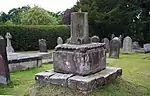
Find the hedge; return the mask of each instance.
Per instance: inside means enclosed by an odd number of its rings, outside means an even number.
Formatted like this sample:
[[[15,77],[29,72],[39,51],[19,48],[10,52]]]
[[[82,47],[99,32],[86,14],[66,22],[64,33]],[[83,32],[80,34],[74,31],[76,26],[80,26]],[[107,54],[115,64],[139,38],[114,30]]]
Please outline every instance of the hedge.
[[[67,38],[69,38],[70,31],[70,27],[69,26],[59,25],[34,25],[30,26],[32,25],[9,26],[2,26],[4,25],[0,26],[0,36],[1,34],[4,38],[7,32],[11,33],[12,37],[12,45],[16,52],[17,51],[28,51],[39,50],[38,40],[41,39],[46,39],[47,41],[47,45],[48,49],[52,49],[56,46],[57,42],[57,39],[59,36],[63,38],[64,42]]]

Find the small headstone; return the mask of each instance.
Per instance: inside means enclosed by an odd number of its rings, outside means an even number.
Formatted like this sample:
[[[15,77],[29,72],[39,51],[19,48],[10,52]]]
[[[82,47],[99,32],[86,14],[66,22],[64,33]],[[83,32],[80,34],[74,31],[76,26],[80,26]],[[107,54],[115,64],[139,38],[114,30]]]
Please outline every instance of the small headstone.
[[[109,58],[119,58],[120,50],[121,42],[119,38],[117,37],[113,38],[110,42],[110,49]]]
[[[115,36],[113,33],[111,36],[111,41]]]
[[[144,44],[144,50],[147,54],[148,53],[150,52],[150,44]]]
[[[58,46],[59,44],[63,44],[63,40],[60,36],[59,38],[58,36],[57,41]]]
[[[46,40],[44,39],[39,39],[39,46],[40,52],[48,52],[47,47]]]
[[[9,39],[12,39],[12,35],[10,33],[6,33],[5,39],[6,37],[7,41],[7,45],[6,49],[7,53],[13,53],[14,51],[14,50],[11,44],[11,40]]]
[[[6,49],[6,44],[5,40],[1,35],[0,38],[0,84],[8,84],[10,80],[10,76],[9,72],[8,63]]]
[[[91,36],[91,41],[92,43],[96,43],[100,42],[100,40],[98,36],[93,36],[92,38]]]
[[[108,53],[110,49],[110,46],[108,38],[104,38],[102,41],[102,43],[105,43],[106,53]]]
[[[132,40],[128,35],[125,39],[124,37],[123,44],[123,53],[128,54],[132,53]]]
[[[132,49],[135,50],[140,50],[141,48],[138,42],[136,41],[132,43]]]

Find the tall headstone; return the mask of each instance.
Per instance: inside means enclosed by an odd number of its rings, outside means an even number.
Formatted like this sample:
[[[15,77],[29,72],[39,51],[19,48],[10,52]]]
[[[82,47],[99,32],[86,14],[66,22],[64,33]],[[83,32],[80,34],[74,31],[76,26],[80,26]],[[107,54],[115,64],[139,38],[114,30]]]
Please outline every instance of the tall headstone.
[[[8,84],[10,80],[10,77],[8,65],[7,55],[6,48],[6,44],[5,40],[1,35],[0,37],[0,83],[3,84]]]
[[[132,53],[132,40],[128,35],[125,39],[124,37],[123,44],[123,52],[124,54],[128,54]]]
[[[91,38],[91,42],[94,43],[99,43],[100,41],[99,37],[95,35],[96,36],[92,36]]]
[[[14,50],[11,44],[12,35],[10,33],[6,33],[5,39],[6,37],[7,41],[7,45],[6,49],[7,53],[13,53],[14,51]]]
[[[82,12],[73,12],[71,15],[71,35],[70,42],[68,43],[73,44],[78,44],[78,45],[82,44],[86,44],[90,43],[89,33],[88,24],[88,13]]]
[[[60,37],[58,37],[57,40],[57,45],[62,44],[63,44],[63,39]]]
[[[110,42],[108,38],[104,38],[102,41],[102,43],[106,43],[105,44],[106,53],[109,53],[110,47]]]
[[[40,52],[48,52],[47,47],[46,40],[44,39],[39,39],[39,48]]]
[[[121,41],[120,40],[118,37],[113,38],[110,42],[110,50],[109,57],[112,58],[119,58],[120,52]]]

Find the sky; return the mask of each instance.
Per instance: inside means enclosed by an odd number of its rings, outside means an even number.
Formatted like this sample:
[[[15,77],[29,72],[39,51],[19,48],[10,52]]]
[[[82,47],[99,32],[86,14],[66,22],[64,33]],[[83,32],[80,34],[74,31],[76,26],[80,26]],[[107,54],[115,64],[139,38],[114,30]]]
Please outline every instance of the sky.
[[[39,5],[38,6],[43,8],[51,12],[55,12],[67,10],[65,9],[73,7],[73,5],[75,5],[77,1],[78,0],[0,0],[0,12],[2,11],[6,13],[11,9],[14,8],[22,7],[23,6],[28,5],[32,7],[35,5]]]

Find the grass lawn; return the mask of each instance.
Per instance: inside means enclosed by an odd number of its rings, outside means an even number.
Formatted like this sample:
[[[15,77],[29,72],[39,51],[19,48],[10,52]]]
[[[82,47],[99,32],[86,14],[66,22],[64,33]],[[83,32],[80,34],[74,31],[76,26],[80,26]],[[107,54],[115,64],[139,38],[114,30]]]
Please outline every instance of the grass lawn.
[[[131,55],[122,55],[121,54],[120,59],[108,59],[109,63],[110,63],[109,66],[113,66],[122,68],[123,69],[123,73],[122,77],[115,80],[109,84],[105,86],[101,89],[100,90],[96,90],[88,95],[85,96],[150,96],[150,54],[133,54]],[[52,68],[52,65],[48,65],[50,64],[42,66],[42,67],[19,72],[11,73],[11,79],[12,83],[7,86],[0,86],[0,95],[5,95],[24,96],[24,95],[28,96],[30,89],[30,93],[35,96],[80,96],[84,96],[84,95],[76,91],[73,91],[68,88],[63,87],[59,86],[53,86],[55,85],[47,86],[49,85],[43,86],[35,85],[34,76],[36,73],[47,70]]]

